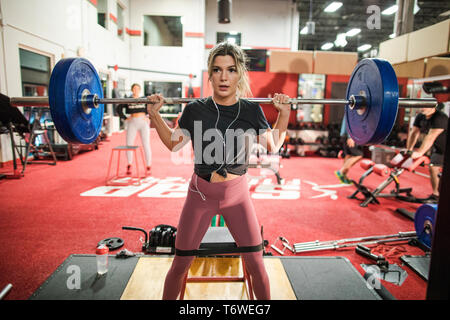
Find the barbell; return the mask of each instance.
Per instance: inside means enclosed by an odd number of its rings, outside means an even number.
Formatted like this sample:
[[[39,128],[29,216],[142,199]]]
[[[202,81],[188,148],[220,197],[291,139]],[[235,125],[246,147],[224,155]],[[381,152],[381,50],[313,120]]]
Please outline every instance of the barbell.
[[[10,105],[15,106],[50,107],[50,112],[56,129],[63,139],[71,143],[77,143],[88,144],[96,140],[102,127],[104,110],[104,104],[150,104],[148,98],[104,98],[100,79],[93,65],[86,58],[67,58],[59,61],[55,66],[50,77],[48,97],[10,97]],[[435,98],[415,99],[399,98],[397,77],[393,68],[388,61],[381,59],[368,58],[360,61],[351,74],[346,93],[346,99],[310,99],[296,98],[290,99],[289,104],[325,104],[345,106],[345,114],[347,131],[357,145],[378,144],[384,141],[389,135],[395,123],[399,107],[422,108],[433,108],[438,104]],[[182,104],[195,101],[195,98],[164,98],[164,104]],[[249,101],[260,104],[270,104],[274,102],[269,98],[248,98]]]

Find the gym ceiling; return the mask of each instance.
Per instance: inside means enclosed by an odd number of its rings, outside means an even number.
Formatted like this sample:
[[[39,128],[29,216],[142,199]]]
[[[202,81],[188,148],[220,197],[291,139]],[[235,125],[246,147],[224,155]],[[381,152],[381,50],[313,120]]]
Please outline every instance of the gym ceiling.
[[[353,29],[359,29],[361,30],[356,36],[345,36],[347,43],[344,47],[333,46],[330,50],[335,51],[344,51],[353,52],[357,51],[358,47],[364,44],[370,44],[374,50],[378,50],[379,43],[390,39],[390,35],[394,33],[394,27],[395,13],[387,14],[381,13],[385,10],[397,4],[395,0],[384,1],[374,0],[336,0],[342,3],[342,6],[334,12],[325,12],[324,9],[335,0],[295,0],[300,16],[300,26],[299,31],[303,29],[308,21],[313,21],[315,24],[315,32],[313,35],[309,34],[299,34],[299,50],[320,50],[323,44],[329,42],[334,44],[338,34],[345,33]],[[418,0],[416,1],[413,27],[413,31],[432,25],[447,19],[450,17],[450,1],[442,0],[438,1]],[[367,20],[371,14],[366,12],[368,7],[372,5],[379,6],[381,14],[380,29],[369,29],[367,26]]]

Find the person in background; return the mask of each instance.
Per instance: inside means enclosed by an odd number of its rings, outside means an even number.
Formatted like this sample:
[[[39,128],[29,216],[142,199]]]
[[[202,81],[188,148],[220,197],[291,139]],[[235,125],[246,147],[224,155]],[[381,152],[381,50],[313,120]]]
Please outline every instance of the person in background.
[[[406,148],[409,152],[413,151],[411,156],[414,160],[422,156],[431,149],[429,169],[430,175],[430,180],[432,188],[432,194],[426,199],[433,200],[439,200],[439,185],[440,179],[439,174],[443,165],[446,139],[448,122],[448,116],[442,111],[438,109],[444,104],[440,104],[435,108],[421,108],[420,113],[416,116],[407,141]],[[417,150],[413,150],[421,133],[426,134],[420,146]]]
[[[147,113],[147,108],[145,104],[121,104],[117,106],[117,113],[119,114],[120,118],[125,120],[126,136],[126,142],[127,146],[134,146],[137,133],[139,132],[145,155],[146,165],[146,175],[150,174],[151,168],[151,156],[150,133],[150,120]],[[132,98],[140,98],[141,86],[135,83],[131,86]],[[127,174],[131,174],[131,170],[133,161],[133,151],[127,151]],[[124,113],[129,114],[128,118]]]
[[[359,161],[363,158],[363,147],[355,144],[355,142],[348,134],[346,128],[346,121],[344,116],[341,127],[341,131],[340,133],[341,137],[344,137],[345,141],[343,145],[343,156],[344,161],[342,166],[339,170],[335,171],[335,175],[337,176],[341,183],[346,184],[352,184],[351,180],[349,179],[347,175],[350,169]]]

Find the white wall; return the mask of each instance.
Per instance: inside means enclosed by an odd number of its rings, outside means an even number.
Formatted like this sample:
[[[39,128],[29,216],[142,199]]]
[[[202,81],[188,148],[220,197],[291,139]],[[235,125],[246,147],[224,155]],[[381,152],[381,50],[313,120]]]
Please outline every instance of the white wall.
[[[150,16],[144,16],[144,30],[149,33],[149,40],[151,40],[152,45],[159,46],[164,46],[165,43],[170,43],[167,41],[172,40],[170,31],[168,27],[162,20],[162,18],[158,19],[151,19]]]
[[[91,61],[99,72],[108,74],[110,89],[113,81],[124,79],[126,89],[136,82],[143,85],[144,81],[162,81],[181,82],[184,88],[189,87],[189,77],[185,76],[122,70],[115,71],[107,67],[115,65],[141,69],[196,75],[191,86],[200,87],[202,70],[206,70],[206,55],[205,44],[216,44],[216,32],[236,30],[242,33],[242,45],[249,47],[282,48],[297,49],[298,35],[298,14],[291,0],[233,0],[232,22],[226,25],[218,24],[217,0],[108,0],[108,10],[106,17],[107,29],[97,24],[97,8],[87,0],[0,0],[1,23],[0,28],[0,91],[9,96],[22,96],[19,54],[19,48],[25,48],[49,56],[53,67],[61,58],[81,55]],[[143,46],[143,15],[183,16],[183,47]],[[131,36],[126,33],[123,40],[117,36],[117,25],[109,17],[110,12],[117,17],[117,1],[124,6],[124,27],[133,30],[141,30],[141,36]],[[11,148],[7,134],[0,137],[0,163],[11,160]],[[114,117],[109,129],[113,132],[118,130],[118,118]],[[108,110],[112,113],[111,105]]]
[[[0,54],[0,64],[3,68],[0,68],[0,92],[6,92],[7,90],[6,79],[7,81],[6,74],[6,69],[2,66],[6,65],[5,61],[3,41],[3,27],[1,23],[1,16],[0,18],[0,49],[1,47]],[[1,160],[1,153],[0,155],[0,162]],[[0,13],[1,15],[1,10]]]
[[[131,38],[130,57],[134,68],[185,74],[192,74],[197,76],[193,81],[192,86],[200,86],[201,82],[201,72],[203,68],[205,42],[203,37],[187,37],[185,33],[205,33],[205,28],[204,19],[205,13],[204,0],[131,0],[130,21],[130,28],[134,30],[141,30],[142,36]],[[143,21],[145,15],[176,16],[183,17],[183,47],[159,46],[143,46]],[[184,87],[189,86],[189,78],[185,76],[169,75],[154,73],[136,72],[132,72],[131,77],[137,82],[143,83],[145,81],[165,81],[182,82]]]
[[[236,31],[241,33],[241,46],[247,47],[286,48],[290,48],[290,50],[297,50],[298,46],[299,24],[299,15],[294,4],[289,0],[232,0],[231,23],[223,24],[218,24],[218,7],[217,0],[206,0],[206,44],[216,44],[216,32],[225,32]]]
[[[112,21],[108,21],[109,31],[97,24],[97,9],[88,0],[1,0],[0,5],[2,17],[2,53],[0,79],[0,86],[1,92],[9,96],[22,96],[19,48],[27,49],[51,57],[52,68],[61,58],[77,56],[79,52],[94,64],[98,71],[109,72],[107,66],[118,64],[129,65],[129,35],[123,41],[117,37],[117,28]],[[0,163],[13,159],[8,135],[1,135],[0,140]],[[110,12],[116,15],[117,8],[114,0],[108,0],[108,5]],[[128,8],[130,0],[120,0]],[[128,26],[128,15],[126,12],[125,25]]]

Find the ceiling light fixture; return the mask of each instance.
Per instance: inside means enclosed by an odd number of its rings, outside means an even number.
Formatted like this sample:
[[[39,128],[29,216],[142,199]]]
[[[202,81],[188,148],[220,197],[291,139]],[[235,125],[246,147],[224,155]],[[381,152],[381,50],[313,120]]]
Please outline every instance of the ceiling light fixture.
[[[355,36],[356,35],[360,33],[361,31],[362,30],[358,28],[354,28],[352,29],[347,32],[346,33],[345,35],[349,37]]]
[[[346,35],[345,33],[342,33],[338,34],[334,43],[337,47],[345,47],[347,44],[348,43],[346,39]]]
[[[328,50],[332,48],[334,46],[333,43],[329,42],[327,43],[326,43],[321,46],[321,50]]]
[[[312,35],[316,34],[315,33],[315,22],[313,21],[309,21],[306,23],[307,33],[307,34]]]
[[[324,10],[324,12],[328,12],[329,13],[337,11],[343,4],[341,3],[343,2],[339,2],[335,1],[333,2],[327,6]]]
[[[398,5],[394,5],[386,9],[381,12],[384,15],[391,15],[398,11]]]
[[[391,15],[397,12],[398,10],[398,5],[394,5],[386,9],[381,12],[384,15]],[[417,3],[417,0],[415,0],[413,11],[413,13],[414,15],[418,13],[420,10],[420,8]]]
[[[357,48],[358,51],[363,52],[369,50],[372,46],[369,44],[365,44],[360,46]]]
[[[218,0],[218,22],[222,24],[226,24],[231,22],[231,17],[232,5],[231,0]]]
[[[310,7],[309,16],[309,20],[306,24],[306,28],[307,28],[306,34],[313,35],[315,34],[315,23],[312,19],[313,15],[313,8],[312,6],[313,0],[310,0]]]
[[[420,9],[420,8],[417,3],[417,0],[415,0],[413,12],[414,16]]]

